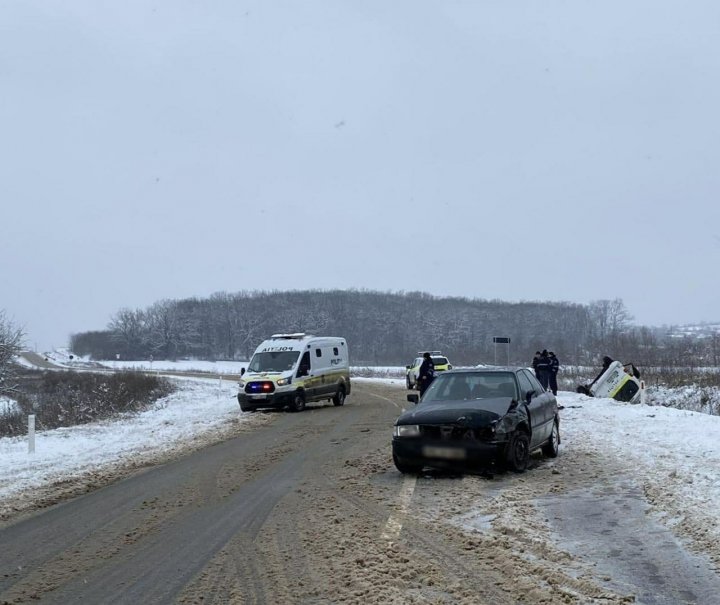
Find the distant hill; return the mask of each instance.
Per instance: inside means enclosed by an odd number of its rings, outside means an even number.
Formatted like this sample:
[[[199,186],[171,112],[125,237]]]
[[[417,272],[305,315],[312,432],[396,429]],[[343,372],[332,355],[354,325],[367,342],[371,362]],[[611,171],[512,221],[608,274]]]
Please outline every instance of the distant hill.
[[[144,359],[153,358],[247,359],[261,340],[276,332],[302,332],[321,335],[334,335],[347,337],[353,364],[394,365],[409,363],[419,350],[442,350],[456,364],[492,363],[496,360],[527,365],[536,350],[554,350],[564,362],[595,361],[599,353],[618,354],[618,347],[634,342],[627,312],[621,300],[596,301],[588,305],[563,302],[526,301],[522,302],[435,296],[420,292],[384,292],[361,290],[292,291],[217,293],[210,297],[160,301],[144,309],[121,309],[111,318],[107,330],[74,334],[70,347],[77,355],[89,355],[95,359]],[[494,345],[493,337],[510,337],[510,345]]]

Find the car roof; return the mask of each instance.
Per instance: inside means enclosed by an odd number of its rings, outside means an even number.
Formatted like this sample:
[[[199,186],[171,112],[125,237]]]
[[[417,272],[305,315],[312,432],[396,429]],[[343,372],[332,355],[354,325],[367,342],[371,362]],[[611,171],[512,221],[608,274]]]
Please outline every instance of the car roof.
[[[467,367],[459,368],[455,367],[451,370],[447,371],[443,375],[463,373],[486,373],[509,372],[516,372],[527,368],[515,366],[476,366],[474,367]]]

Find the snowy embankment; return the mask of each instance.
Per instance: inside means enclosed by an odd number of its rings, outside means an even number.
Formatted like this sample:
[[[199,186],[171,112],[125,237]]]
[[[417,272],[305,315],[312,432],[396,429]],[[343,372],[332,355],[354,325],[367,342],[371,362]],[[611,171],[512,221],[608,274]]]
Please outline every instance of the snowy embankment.
[[[30,454],[27,436],[0,438],[0,514],[9,510],[26,508],[25,496],[31,492],[78,479],[86,475],[102,473],[117,465],[128,467],[139,466],[170,456],[174,451],[201,446],[221,439],[230,429],[237,430],[239,424],[247,424],[248,429],[267,420],[261,415],[240,414],[236,398],[237,388],[234,382],[214,379],[183,379],[177,379],[179,390],[160,400],[144,412],[123,418],[40,432],[35,435],[35,452]]]
[[[628,404],[609,399],[596,399],[573,393],[559,393],[558,402],[565,407],[561,412],[562,440],[561,455],[568,457],[590,455],[613,458],[619,468],[624,468],[627,477],[635,480],[642,486],[645,497],[665,525],[677,528],[677,533],[693,540],[703,551],[712,552],[720,540],[720,417],[687,410],[681,410],[659,405]],[[720,565],[720,556],[711,556],[716,565]]]

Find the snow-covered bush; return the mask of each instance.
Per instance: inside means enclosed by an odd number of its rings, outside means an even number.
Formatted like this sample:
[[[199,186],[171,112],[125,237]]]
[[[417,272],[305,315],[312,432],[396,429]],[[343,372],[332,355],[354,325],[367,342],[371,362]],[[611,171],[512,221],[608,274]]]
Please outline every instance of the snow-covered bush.
[[[174,390],[173,384],[165,378],[136,372],[120,372],[112,374],[65,372],[25,372],[20,379],[21,394],[16,398],[20,410],[0,417],[0,436],[22,434],[26,432],[27,414],[36,414],[36,427],[40,430],[80,424],[142,410]]]

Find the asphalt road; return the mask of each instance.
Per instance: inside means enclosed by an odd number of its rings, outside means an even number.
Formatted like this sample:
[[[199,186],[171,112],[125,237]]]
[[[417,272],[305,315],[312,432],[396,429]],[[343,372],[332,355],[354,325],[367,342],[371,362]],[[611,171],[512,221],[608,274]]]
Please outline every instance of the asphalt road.
[[[716,574],[646,518],[647,503],[625,483],[614,478],[611,460],[570,460],[562,456],[552,462],[535,456],[531,469],[522,475],[502,474],[492,477],[427,473],[420,477],[402,476],[392,465],[389,448],[392,423],[405,405],[405,390],[395,386],[356,382],[345,407],[315,406],[300,414],[277,412],[261,428],[133,475],[0,528],[0,603],[252,603],[256,604],[417,603],[513,605],[517,603],[715,603],[708,599],[720,589]],[[631,544],[638,556],[655,551],[650,566],[631,568],[621,552]],[[657,579],[674,565],[678,569],[665,584]]]

